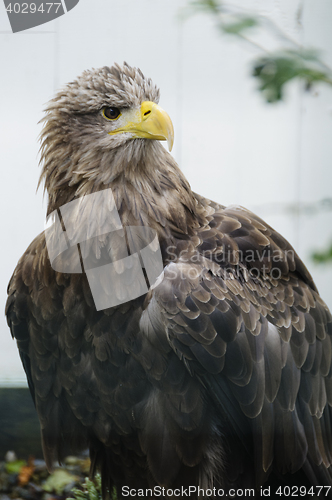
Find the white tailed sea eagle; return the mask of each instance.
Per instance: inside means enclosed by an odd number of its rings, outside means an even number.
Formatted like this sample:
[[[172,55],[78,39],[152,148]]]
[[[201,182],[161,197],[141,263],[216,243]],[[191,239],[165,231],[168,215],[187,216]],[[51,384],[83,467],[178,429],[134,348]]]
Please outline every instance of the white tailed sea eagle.
[[[318,293],[311,275],[288,242],[256,215],[241,207],[225,207],[195,194],[177,164],[159,141],[167,140],[171,149],[174,131],[169,116],[158,106],[159,90],[141,71],[126,64],[86,72],[59,91],[47,106],[41,138],[42,179],[48,194],[48,214],[53,214],[49,245],[44,233],[37,236],[20,259],[9,285],[6,312],[11,332],[17,344],[40,421],[44,454],[48,467],[67,454],[90,448],[91,473],[101,469],[104,492],[116,486],[119,498],[126,497],[124,487],[144,490],[158,486],[172,489],[194,487],[212,491],[207,496],[222,496],[218,489],[247,488],[301,486],[316,494],[318,486],[332,486],[332,427],[331,314]],[[147,245],[161,259],[161,270],[156,261],[153,280],[143,250]],[[104,290],[96,299],[92,287]],[[144,227],[150,237],[140,238]],[[139,248],[129,242],[131,233]],[[125,282],[129,296],[122,291]],[[193,488],[191,498],[199,497]],[[138,279],[143,287],[139,296]],[[52,257],[49,249],[57,247]]]

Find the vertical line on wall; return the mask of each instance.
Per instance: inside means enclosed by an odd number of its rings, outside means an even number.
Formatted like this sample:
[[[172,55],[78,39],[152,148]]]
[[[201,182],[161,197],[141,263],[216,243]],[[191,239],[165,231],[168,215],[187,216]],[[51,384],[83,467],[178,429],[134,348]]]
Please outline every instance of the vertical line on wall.
[[[54,67],[53,88],[53,92],[57,91],[60,85],[60,75],[59,77],[60,71],[60,18],[55,19],[55,26],[54,49]],[[67,14],[67,10],[66,5],[64,0],[60,0],[62,6],[64,11],[65,15]]]
[[[180,166],[183,164],[182,159],[182,143],[183,121],[183,66],[184,62],[183,55],[183,37],[184,23],[182,20],[178,22],[177,51],[176,66],[177,93],[176,98],[176,105],[179,128],[176,134],[177,138],[176,146],[178,159],[178,163]]]
[[[54,44],[54,53],[53,58],[54,56],[53,67],[53,94],[58,90],[60,82],[59,76],[60,66],[60,49],[59,45],[60,35],[60,19],[58,18],[54,21],[55,25]]]
[[[296,205],[297,209],[295,214],[294,221],[295,247],[300,255],[301,251],[300,245],[301,243],[300,231],[301,219],[301,210],[302,184],[302,154],[304,107],[304,93],[301,82],[299,84],[298,123],[298,130],[297,147],[298,151],[297,158],[295,192]],[[297,17],[296,21],[299,28],[299,33],[300,43],[303,47],[304,37],[304,28],[302,22],[304,4],[303,0],[300,0],[296,16]]]

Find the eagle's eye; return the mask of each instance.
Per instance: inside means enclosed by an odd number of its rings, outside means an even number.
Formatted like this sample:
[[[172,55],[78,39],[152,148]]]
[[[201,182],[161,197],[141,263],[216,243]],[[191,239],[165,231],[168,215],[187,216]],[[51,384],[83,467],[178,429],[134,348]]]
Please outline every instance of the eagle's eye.
[[[103,115],[106,119],[111,120],[116,120],[121,114],[120,110],[118,108],[112,107],[107,107],[103,109]]]

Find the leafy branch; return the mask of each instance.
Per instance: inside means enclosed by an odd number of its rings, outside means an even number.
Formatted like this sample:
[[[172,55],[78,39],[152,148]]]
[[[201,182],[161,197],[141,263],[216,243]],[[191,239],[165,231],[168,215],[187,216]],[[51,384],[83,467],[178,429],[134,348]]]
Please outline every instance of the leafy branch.
[[[332,70],[323,62],[319,50],[305,48],[286,34],[270,19],[262,15],[248,14],[227,4],[220,0],[191,0],[188,5],[187,15],[199,12],[212,15],[216,23],[218,30],[224,34],[233,35],[259,50],[263,54],[252,61],[252,76],[258,80],[260,91],[266,101],[270,103],[282,100],[285,84],[294,79],[298,79],[304,82],[305,89],[309,90],[315,82],[323,82],[332,85]],[[256,34],[258,28],[264,28],[279,38],[286,47],[270,52],[254,40],[254,28]]]

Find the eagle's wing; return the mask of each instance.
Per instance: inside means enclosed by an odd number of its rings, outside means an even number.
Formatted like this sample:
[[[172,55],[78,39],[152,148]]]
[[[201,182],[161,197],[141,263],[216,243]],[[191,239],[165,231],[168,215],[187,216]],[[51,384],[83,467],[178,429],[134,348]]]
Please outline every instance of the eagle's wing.
[[[234,482],[244,469],[240,458],[247,461],[253,451],[257,486],[272,469],[280,473],[294,473],[303,467],[313,484],[331,484],[331,477],[325,470],[332,462],[331,410],[332,400],[331,339],[332,330],[331,314],[319,295],[308,271],[287,241],[255,215],[240,207],[220,208],[214,204],[214,213],[207,228],[198,233],[199,241],[194,252],[191,243],[181,242],[177,258],[166,267],[161,281],[151,293],[149,304],[141,317],[141,329],[150,348],[159,349],[167,342],[194,377],[199,380],[205,391],[205,397],[218,419],[217,425],[229,446],[226,462],[228,479]],[[177,419],[181,426],[181,401],[169,394],[169,402],[180,411]],[[189,409],[184,409],[182,426],[187,426]],[[146,370],[156,377],[151,366],[146,365]],[[238,453],[238,443],[243,452]],[[237,453],[231,454],[237,446]]]
[[[70,427],[73,423],[73,415],[62,391],[62,387],[70,384],[71,374],[62,370],[64,363],[60,361],[60,352],[59,345],[62,339],[57,336],[67,328],[65,316],[63,290],[65,285],[68,280],[68,276],[59,274],[56,281],[56,274],[51,267],[47,258],[46,246],[44,234],[40,234],[30,245],[21,258],[8,285],[8,297],[5,310],[12,337],[16,339],[21,359],[27,378],[30,391],[40,419],[44,456],[50,470],[57,455],[64,456],[64,451],[69,449],[73,434]],[[80,325],[76,325],[67,337],[71,335],[74,339]],[[81,448],[86,446],[86,439],[83,438]],[[63,383],[66,378],[67,382]]]
[[[77,453],[90,447],[93,473],[97,463],[102,467],[104,485],[113,486],[113,471],[116,480],[129,484],[129,480],[124,478],[118,461],[129,462],[126,445],[120,445],[120,436],[129,437],[131,450],[138,448],[137,438],[130,436],[135,426],[132,407],[143,399],[149,384],[142,366],[129,352],[129,345],[133,351],[139,351],[135,338],[142,309],[143,297],[103,311],[96,311],[91,292],[85,274],[70,274],[57,272],[50,266],[44,232],[32,242],[20,260],[9,284],[6,314],[12,336],[16,339],[40,422],[44,455],[48,468],[51,469],[55,460],[60,460],[70,453]],[[132,451],[134,457],[129,474],[139,476],[144,468],[140,454]],[[115,448],[116,464],[105,451],[104,446]]]
[[[34,404],[36,405],[35,394],[35,388],[32,376],[31,367],[31,362],[29,354],[30,337],[29,320],[29,309],[31,305],[32,298],[29,292],[29,286],[38,294],[39,283],[33,280],[37,267],[40,267],[40,254],[42,247],[42,239],[39,235],[30,245],[25,253],[21,258],[9,282],[7,290],[8,296],[5,308],[5,313],[12,337],[16,340],[20,356],[26,375],[29,387]]]

